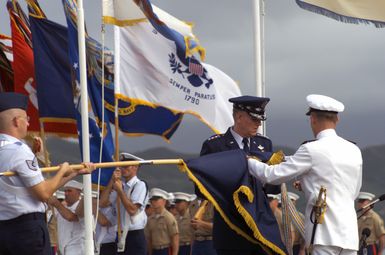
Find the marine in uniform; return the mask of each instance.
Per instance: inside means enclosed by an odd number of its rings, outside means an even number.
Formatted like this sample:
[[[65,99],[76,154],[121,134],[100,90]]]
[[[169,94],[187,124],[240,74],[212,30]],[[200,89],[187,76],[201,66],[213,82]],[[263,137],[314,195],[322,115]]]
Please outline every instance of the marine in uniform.
[[[93,168],[92,164],[86,164],[84,169],[77,172],[69,167],[68,163],[63,163],[55,176],[50,179],[44,180],[36,158],[29,147],[22,140],[27,134],[28,122],[29,118],[26,112],[28,101],[28,97],[22,94],[10,92],[0,93],[0,163],[1,167],[0,172],[9,171],[15,172],[18,175],[9,177],[0,177],[0,254],[14,255],[24,254],[37,255],[50,254],[50,240],[45,219],[46,206],[44,203],[52,196],[54,192],[77,174],[90,173]]]
[[[192,246],[192,250],[191,255],[215,255],[217,254],[214,248],[213,243],[212,233],[213,225],[214,209],[212,203],[207,201],[206,207],[202,208],[203,212],[202,212],[201,216],[196,215],[196,212],[191,212],[195,215],[191,221],[191,224],[194,230],[194,241]],[[200,202],[203,203],[205,202]]]
[[[74,180],[72,180],[64,185],[64,192],[65,196],[63,204],[54,197],[49,200],[49,204],[55,208],[54,213],[57,219],[58,243],[60,254],[65,255],[82,255],[84,252],[85,230],[84,225],[84,219],[78,217],[75,212],[79,204],[81,196],[81,192],[83,188],[83,184]]]
[[[177,255],[179,246],[179,234],[178,225],[176,220],[174,216],[165,208],[166,200],[169,199],[170,195],[169,193],[161,189],[157,188],[153,188],[150,192],[150,203],[154,210],[153,214],[149,218],[145,230],[150,255]]]
[[[374,211],[371,209],[367,211],[365,210],[363,215],[359,214],[358,225],[358,234],[361,241],[360,249],[358,254],[361,255],[365,254],[370,255],[381,254],[384,252],[385,244],[385,233],[384,222],[382,218]],[[374,194],[367,192],[360,192],[358,197],[357,204],[359,210],[371,202],[375,198]],[[363,234],[365,229],[369,229],[369,235],[364,237]],[[366,247],[362,247],[363,242],[365,238]],[[378,243],[378,249],[376,248]]]
[[[130,165],[132,166],[121,167],[114,171],[113,175],[106,189],[103,191],[101,199],[101,205],[105,206],[110,204],[116,206],[117,196],[120,200],[120,219],[123,231],[121,238],[121,242],[118,243],[118,248],[121,248],[124,244],[124,250],[123,254],[147,255],[147,249],[144,229],[147,222],[147,216],[145,212],[145,207],[148,200],[148,191],[147,184],[136,176],[139,169],[139,165]],[[139,158],[131,154],[122,152],[120,155],[120,161],[132,161],[139,160]]]
[[[186,193],[180,192],[174,192],[173,195],[174,195],[175,207],[178,213],[176,217],[178,225],[179,233],[179,250],[178,255],[190,255],[191,251],[191,245],[193,238],[193,229],[191,225],[191,216],[189,208],[190,203],[196,199],[196,195],[191,195]]]
[[[263,182],[278,184],[297,178],[300,182],[307,201],[305,216],[305,236],[306,245],[309,246],[313,229],[313,225],[310,220],[310,216],[314,203],[317,199],[321,186],[325,187],[327,191],[327,208],[323,223],[318,225],[315,234],[313,255],[336,254],[344,255],[357,253],[358,247],[358,235],[351,235],[358,232],[354,201],[360,191],[362,180],[362,156],[359,148],[353,143],[338,136],[335,130],[338,120],[338,113],[344,111],[344,104],[330,97],[319,95],[308,95],[307,100],[309,107],[310,125],[316,140],[303,144],[293,156],[286,157],[286,161],[280,164],[269,166],[252,158],[248,159],[250,173]]]
[[[234,125],[228,129],[226,133],[212,136],[203,143],[200,154],[201,156],[213,153],[239,149],[243,149],[246,153],[251,155],[255,152],[272,152],[272,143],[270,139],[262,135],[257,132],[260,126],[262,121],[266,120],[265,108],[270,99],[269,98],[249,96],[242,96],[229,99],[233,104],[233,113]],[[244,255],[254,254],[257,252],[264,254],[257,245],[250,242],[240,235],[235,232],[227,225],[218,212],[215,211],[214,215],[213,234],[213,239],[214,247],[219,255]],[[269,186],[265,186],[266,193],[280,193],[279,187]],[[261,188],[263,184],[256,180],[256,187]]]

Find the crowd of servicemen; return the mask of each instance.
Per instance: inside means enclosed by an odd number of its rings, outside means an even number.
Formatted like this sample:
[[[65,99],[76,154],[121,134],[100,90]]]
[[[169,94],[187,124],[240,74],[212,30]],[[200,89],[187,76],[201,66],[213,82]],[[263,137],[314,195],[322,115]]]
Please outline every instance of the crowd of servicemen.
[[[303,144],[294,155],[286,158],[285,162],[274,166],[266,165],[252,157],[248,158],[249,173],[264,186],[265,196],[276,219],[283,237],[282,214],[279,204],[280,198],[276,188],[280,183],[298,179],[295,186],[303,192],[306,200],[305,223],[305,239],[291,226],[293,254],[305,254],[309,245],[309,213],[321,184],[326,186],[329,193],[325,221],[318,229],[311,249],[312,254],[358,254],[384,254],[385,232],[383,221],[373,210],[368,210],[357,220],[354,205],[356,200],[358,208],[364,208],[375,198],[372,193],[360,192],[362,180],[362,159],[360,151],[354,144],[338,136],[335,131],[338,115],[345,108],[342,103],[330,97],[319,95],[308,95],[307,100],[310,125],[316,139]],[[170,193],[158,188],[150,188],[145,181],[137,177],[139,166],[128,166],[115,169],[108,185],[93,200],[93,213],[95,217],[95,250],[97,254],[208,255],[240,255],[263,254],[260,249],[244,240],[226,225],[211,203],[201,197],[181,192]],[[84,254],[84,225],[83,204],[81,196],[82,184],[72,178],[82,174],[90,174],[95,168],[92,163],[83,163],[84,169],[74,170],[67,163],[63,163],[56,174],[49,179],[44,179],[33,152],[23,141],[27,134],[28,120],[26,113],[27,97],[16,93],[0,93],[0,153],[1,171],[14,171],[18,175],[0,178],[0,255],[15,254]],[[256,133],[262,121],[266,120],[265,108],[270,99],[261,97],[243,96],[230,99],[233,104],[234,125],[224,134],[212,136],[203,143],[201,155],[229,150],[242,149],[248,156],[253,151],[273,151],[270,139]],[[137,160],[132,154],[120,153],[120,161]],[[290,192],[289,197],[294,203],[300,196]],[[62,186],[64,196],[59,190]]]

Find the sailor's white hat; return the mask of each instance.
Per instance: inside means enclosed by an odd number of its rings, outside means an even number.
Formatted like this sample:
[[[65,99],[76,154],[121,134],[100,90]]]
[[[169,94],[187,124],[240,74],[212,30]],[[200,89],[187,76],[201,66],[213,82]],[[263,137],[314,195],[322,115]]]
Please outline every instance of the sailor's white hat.
[[[367,192],[359,192],[358,199],[367,200],[372,201],[375,197],[375,195],[371,193]]]
[[[150,199],[156,198],[160,198],[159,197],[164,199],[167,200],[173,199],[173,196],[169,193],[161,189],[157,188],[154,188],[150,190],[150,196],[149,194]]]
[[[53,194],[55,195],[57,199],[65,199],[65,195],[63,191],[58,190]]]
[[[63,187],[66,188],[74,188],[80,190],[84,189],[83,188],[83,184],[75,180],[70,180],[70,181],[66,183]]]
[[[342,112],[344,111],[344,107],[343,103],[340,102],[335,99],[332,98],[327,96],[314,94],[309,94],[306,98],[307,103],[309,107],[309,109],[306,115],[310,115],[310,113],[316,111],[320,111],[336,113]]]
[[[185,201],[190,202],[196,199],[198,197],[194,194],[190,194],[181,192],[174,192],[173,194],[176,201],[178,200],[182,200]]]
[[[278,199],[278,195],[274,194],[267,194],[267,197],[273,199],[277,200]]]
[[[297,194],[292,192],[288,192],[288,195],[289,199],[290,199],[295,201],[299,199],[299,195],[297,195]]]

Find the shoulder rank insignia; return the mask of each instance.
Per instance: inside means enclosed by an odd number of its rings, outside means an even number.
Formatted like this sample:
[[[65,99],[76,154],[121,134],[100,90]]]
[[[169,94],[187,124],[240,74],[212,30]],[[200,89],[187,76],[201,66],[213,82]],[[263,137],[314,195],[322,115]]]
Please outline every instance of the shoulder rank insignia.
[[[301,145],[303,145],[310,142],[317,141],[313,139],[314,140],[307,140],[301,143]]]
[[[257,133],[256,136],[263,137],[269,139],[269,137],[261,134],[259,133]]]
[[[29,169],[33,171],[37,171],[38,167],[38,165],[36,157],[35,156],[33,160],[25,160],[27,165]]]
[[[217,134],[215,135],[214,135],[210,137],[207,139],[208,141],[213,140],[219,138],[223,136],[223,134]]]

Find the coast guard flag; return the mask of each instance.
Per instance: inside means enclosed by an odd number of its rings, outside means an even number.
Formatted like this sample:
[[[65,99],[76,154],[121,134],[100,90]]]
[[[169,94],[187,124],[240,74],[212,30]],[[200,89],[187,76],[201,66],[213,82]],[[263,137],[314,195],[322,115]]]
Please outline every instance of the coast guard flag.
[[[104,123],[100,123],[102,119],[101,117],[102,111],[107,111],[102,106],[102,99],[98,93],[94,88],[101,85],[97,84],[98,80],[95,76],[96,74],[94,70],[91,70],[91,63],[93,56],[88,56],[87,63],[87,87],[91,109],[89,112],[89,128],[90,158],[91,162],[112,162],[114,153],[114,145],[110,126],[107,117]],[[75,114],[77,121],[77,125],[78,129],[80,150],[82,151],[82,135],[80,87],[79,76],[80,78],[79,61],[78,40],[76,22],[76,3],[71,0],[63,0],[63,5],[66,17],[68,28],[68,48],[69,60],[71,64],[71,73],[72,83],[74,87],[74,96]],[[115,168],[106,168],[98,171],[94,171],[91,176],[93,183],[98,183],[99,172],[100,172],[100,184],[106,186]],[[96,121],[97,117],[99,120],[100,126],[104,126],[104,132],[102,133]]]
[[[261,183],[249,175],[248,166],[246,155],[242,149],[222,152],[205,155],[195,159],[187,161],[188,171],[188,176],[195,183],[201,194],[205,196],[214,206],[216,210],[231,229],[242,236],[250,242],[260,246],[263,251],[259,254],[286,254],[285,245],[282,243],[279,228],[275,217],[270,207],[263,190]],[[261,159],[268,160],[270,153],[264,155],[257,155]]]
[[[125,27],[119,27],[120,34],[121,70],[120,81],[122,98],[128,98],[133,102],[138,102],[152,106],[163,106],[173,111],[192,114],[208,125],[216,132],[223,132],[233,123],[232,114],[232,107],[227,99],[241,95],[237,84],[223,72],[216,68],[200,61],[193,53],[199,53],[200,57],[204,59],[204,51],[194,39],[190,26],[175,18],[146,1],[137,1],[140,8],[131,0],[119,0],[115,1],[104,0],[104,21]]]
[[[385,27],[385,1],[381,0],[363,0],[359,1],[355,0],[296,0],[297,4],[302,8],[327,16],[342,22],[359,24],[357,23],[373,23],[377,27]]]

